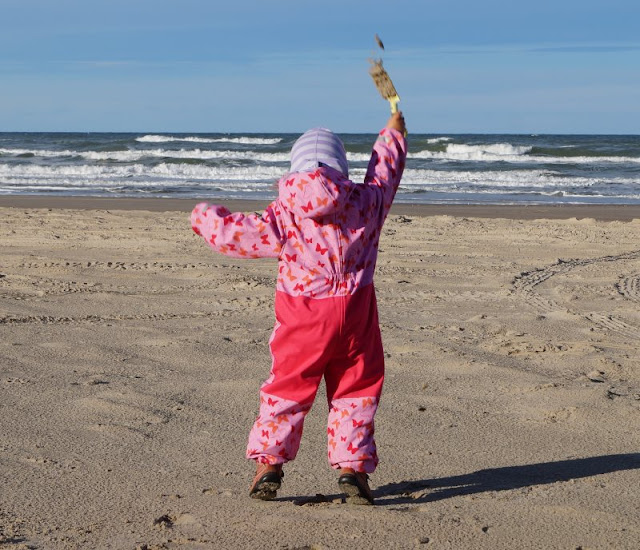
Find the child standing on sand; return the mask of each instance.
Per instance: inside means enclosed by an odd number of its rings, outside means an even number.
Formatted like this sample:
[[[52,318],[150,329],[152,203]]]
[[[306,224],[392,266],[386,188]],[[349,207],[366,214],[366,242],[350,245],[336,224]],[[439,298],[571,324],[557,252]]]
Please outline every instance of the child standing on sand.
[[[278,182],[278,198],[270,204],[262,215],[233,213],[221,206],[198,203],[191,215],[192,228],[217,252],[240,258],[277,257],[279,265],[275,301],[276,322],[270,341],[272,364],[270,375],[261,387],[259,415],[249,435],[247,458],[257,461],[257,471],[249,491],[252,498],[272,500],[281,484],[282,465],[295,458],[300,443],[304,419],[311,407],[321,380],[325,378],[329,406],[328,425],[328,458],[332,467],[340,470],[339,485],[350,503],[373,504],[367,474],[375,470],[378,460],[374,438],[374,418],[383,383],[384,360],[373,281],[380,232],[393,200],[403,172],[406,156],[405,125],[402,113],[395,113],[375,141],[364,184],[355,184],[348,179],[348,165],[343,142],[331,131],[320,128],[309,130],[296,141],[291,152],[291,171]]]

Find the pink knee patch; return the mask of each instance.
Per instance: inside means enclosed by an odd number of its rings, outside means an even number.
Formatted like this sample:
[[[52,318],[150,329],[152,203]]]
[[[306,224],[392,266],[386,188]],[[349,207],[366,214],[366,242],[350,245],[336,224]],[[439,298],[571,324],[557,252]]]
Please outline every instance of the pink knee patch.
[[[270,464],[280,464],[294,459],[298,451],[302,434],[304,418],[310,409],[310,405],[301,405],[293,401],[261,392],[260,397],[260,413],[250,432],[246,456],[261,463]]]
[[[328,458],[333,468],[352,468],[357,471],[370,473],[374,471],[378,463],[378,459],[374,437],[374,418],[378,402],[375,397],[340,398],[332,401],[328,421]]]

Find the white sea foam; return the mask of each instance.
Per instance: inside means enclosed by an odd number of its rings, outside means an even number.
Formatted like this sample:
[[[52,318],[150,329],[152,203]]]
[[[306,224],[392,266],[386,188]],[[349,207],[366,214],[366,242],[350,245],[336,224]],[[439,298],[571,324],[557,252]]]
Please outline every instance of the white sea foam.
[[[40,158],[50,158],[79,157],[95,161],[135,162],[145,158],[212,160],[238,160],[273,163],[287,163],[291,160],[289,152],[274,153],[258,151],[210,150],[197,148],[176,150],[160,148],[145,150],[104,151],[45,150],[19,148],[0,148],[0,155],[16,156],[23,155],[33,155]],[[434,151],[426,150],[408,153],[408,158],[447,161],[505,162],[537,164],[640,164],[640,157],[593,156],[571,157],[562,157],[535,155],[528,155],[533,147],[525,146],[517,146],[506,143],[481,145],[448,144],[445,151]],[[370,153],[348,153],[346,158],[351,162],[369,162]]]
[[[210,160],[246,160],[260,162],[289,162],[290,153],[276,153],[245,151],[234,151],[230,150],[214,151],[198,149],[182,149],[178,150],[160,149],[116,151],[86,151],[86,152],[66,150],[59,151],[45,150],[15,149],[0,149],[0,154],[16,155],[32,154],[38,157],[49,158],[72,157],[79,157],[96,161],[105,161],[134,162],[146,158],[164,158]]]
[[[154,135],[146,135],[141,137],[136,138],[136,141],[146,143],[160,143],[176,141],[176,138],[170,136]]]
[[[111,151],[83,151],[61,150],[57,151],[49,150],[23,149],[0,149],[0,154],[12,155],[14,156],[31,154],[37,157],[47,158],[78,157],[96,161],[107,161],[134,162],[146,158],[165,158],[211,160],[246,160],[260,162],[290,162],[290,152],[273,153],[256,151],[212,150],[200,149],[162,149]],[[369,162],[371,153],[348,153],[346,158],[351,162]]]
[[[164,158],[185,159],[208,160],[246,160],[260,162],[289,162],[289,153],[274,153],[247,151],[234,151],[228,150],[216,151],[197,149],[184,149],[176,150],[154,149],[143,151],[138,150],[132,151],[100,152],[93,152],[79,153],[80,156],[92,160],[114,160],[128,162],[132,162],[140,160],[144,158]]]
[[[427,150],[409,154],[409,158],[424,159],[440,159],[474,161],[522,160],[522,156],[531,151],[532,147],[522,146],[516,146],[506,143],[479,145],[456,144],[448,143],[445,151],[431,151]]]
[[[479,171],[446,171],[422,169],[409,169],[404,172],[400,188],[431,188],[446,185],[458,190],[465,188],[471,189],[488,188],[513,189],[527,187],[553,190],[575,188],[607,187],[612,181],[604,177],[567,177],[558,173],[542,170]],[[616,187],[628,185],[633,187],[637,186],[637,178],[615,178]]]
[[[347,152],[347,160],[350,162],[367,162],[369,161],[371,157],[371,153],[353,153]]]
[[[283,138],[262,138],[245,136],[241,137],[206,138],[193,136],[183,137],[156,135],[147,135],[136,138],[136,141],[144,143],[188,142],[201,143],[229,143],[253,145],[267,145],[280,143]]]
[[[21,155],[33,155],[39,157],[53,158],[51,157],[77,156],[81,154],[76,151],[67,150],[55,151],[34,149],[14,148],[6,149],[8,148],[0,148],[0,155],[18,156]]]
[[[409,159],[429,159],[449,161],[502,162],[520,163],[524,162],[532,164],[538,163],[543,164],[610,164],[640,163],[640,157],[591,156],[575,157],[564,157],[533,155],[528,155],[534,147],[530,146],[518,146],[507,143],[481,145],[453,144],[449,143],[444,151],[435,151],[425,150],[407,154]]]
[[[123,181],[134,179],[142,181],[146,178],[153,180],[196,182],[222,182],[243,181],[248,183],[265,181],[274,182],[286,173],[281,166],[267,165],[235,166],[210,166],[179,163],[163,163],[153,166],[141,164],[59,165],[15,164],[0,164],[0,181],[13,182],[28,180],[48,181],[53,180],[71,182],[76,181]],[[611,180],[604,177],[570,177],[551,171],[541,170],[475,171],[415,169],[405,169],[401,183],[402,187],[429,187],[441,185],[470,186],[488,186],[504,188],[530,187],[565,188],[574,186],[587,187],[610,184]],[[349,172],[354,181],[362,181],[366,172],[365,168],[354,168]],[[616,178],[615,183],[619,185],[637,185],[637,178]]]
[[[89,192],[93,194],[120,192],[126,189],[126,194],[134,190],[155,194],[164,192],[164,196],[171,196],[179,189],[183,195],[198,196],[213,192],[228,192],[238,197],[249,196],[256,197],[256,192],[261,196],[270,196],[273,192],[273,184],[267,183],[227,182],[223,185],[217,185],[188,182],[168,182],[164,180],[122,181],[97,181],[91,180],[81,182],[60,180],[53,182],[43,182],[38,179],[26,179],[18,183],[0,183],[0,194],[14,194],[18,189],[20,193],[31,191],[36,192],[55,191],[67,194],[77,193],[82,194]]]
[[[520,187],[524,186],[539,187],[554,187],[558,185],[565,186],[570,183],[566,179],[541,170],[504,171],[445,171],[422,169],[409,169],[404,172],[401,184],[403,188],[431,188],[445,186],[449,186],[453,189],[460,189],[464,187],[490,186],[497,187]]]
[[[427,139],[427,143],[430,144],[435,144],[437,143],[450,141],[454,138],[448,137],[439,137],[435,138],[431,138]]]
[[[207,192],[228,193],[233,196],[275,197],[274,184],[283,174],[282,168],[275,166],[209,167],[201,165],[164,163],[152,167],[141,164],[119,165],[67,165],[51,166],[26,164],[6,165],[0,163],[0,193],[57,191],[62,192],[121,193],[125,189],[142,193],[157,193],[169,188],[182,194],[200,195]],[[399,190],[400,197],[418,193],[436,193],[443,196],[448,193],[463,194],[521,193],[543,195],[584,196],[583,189],[590,197],[607,196],[633,199],[637,198],[637,180],[633,178],[616,178],[614,187],[605,177],[568,177],[559,172],[540,170],[513,170],[461,171],[418,169],[406,169]],[[366,169],[356,168],[351,171],[353,181],[363,181]]]
[[[81,180],[108,180],[126,180],[130,178],[144,179],[144,178],[187,181],[238,181],[257,182],[266,180],[272,182],[282,176],[283,172],[281,168],[270,166],[224,167],[209,167],[201,165],[164,163],[151,167],[140,164],[124,165],[70,165],[52,166],[30,165],[12,165],[0,164],[0,181],[41,180],[63,180],[69,182]]]
[[[447,144],[447,153],[454,155],[464,156],[469,155],[471,158],[478,154],[483,155],[506,156],[516,156],[523,155],[531,151],[532,146],[517,146],[507,143],[499,143],[495,144],[482,144],[478,145],[456,144]]]

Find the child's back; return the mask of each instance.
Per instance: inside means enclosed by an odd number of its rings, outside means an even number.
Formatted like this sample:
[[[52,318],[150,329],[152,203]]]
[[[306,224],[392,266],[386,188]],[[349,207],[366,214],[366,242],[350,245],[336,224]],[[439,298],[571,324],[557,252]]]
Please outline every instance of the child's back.
[[[212,207],[203,203],[195,207],[192,217],[193,229],[205,238],[215,250],[235,257],[278,257],[281,263],[276,289],[293,296],[323,297],[352,294],[360,287],[370,284],[373,280],[380,231],[394,197],[404,166],[405,153],[402,142],[392,130],[384,129],[375,145],[365,182],[361,184],[353,183],[342,173],[329,165],[318,167],[311,171],[292,173],[280,180],[278,186],[278,199],[272,203],[261,217],[230,212],[222,207]]]

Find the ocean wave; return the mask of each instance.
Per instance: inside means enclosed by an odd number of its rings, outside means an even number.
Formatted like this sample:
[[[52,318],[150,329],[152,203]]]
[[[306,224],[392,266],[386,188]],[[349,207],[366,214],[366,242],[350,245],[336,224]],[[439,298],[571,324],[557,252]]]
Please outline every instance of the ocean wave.
[[[145,158],[165,158],[211,160],[245,160],[261,162],[289,162],[290,158],[289,153],[277,153],[246,151],[220,150],[205,150],[199,149],[182,149],[178,150],[160,149],[116,151],[84,151],[62,150],[58,151],[50,150],[8,149],[0,149],[0,154],[16,156],[32,153],[36,157],[47,158],[78,157],[96,161],[136,162]]]
[[[145,150],[133,149],[128,150],[100,151],[57,150],[15,148],[0,148],[0,157],[29,158],[67,158],[72,159],[81,158],[93,161],[105,161],[129,163],[149,159],[176,159],[177,161],[190,159],[204,161],[250,161],[258,163],[277,163],[288,164],[290,160],[290,152],[272,152],[257,150],[229,150],[188,149],[182,148],[178,150],[159,148]],[[518,146],[506,143],[482,145],[473,145],[448,143],[444,151],[423,150],[409,153],[408,160],[430,160],[450,162],[505,162],[509,163],[583,165],[606,164],[640,164],[640,157],[618,156],[578,156],[570,155],[558,156],[531,154],[537,152],[533,146]],[[349,163],[369,163],[370,153],[346,152]]]
[[[426,150],[408,154],[410,158],[439,159],[473,161],[491,161],[520,158],[533,148],[529,146],[516,146],[508,143],[486,144],[473,145],[463,144],[448,143],[444,151],[436,151]]]
[[[136,141],[144,143],[186,142],[201,143],[228,143],[252,145],[268,145],[280,143],[283,138],[276,138],[240,137],[207,138],[192,136],[183,137],[156,135],[146,135],[141,137],[136,138]]]
[[[147,158],[163,158],[186,159],[213,160],[245,160],[261,162],[289,162],[290,153],[274,153],[247,151],[188,149],[173,150],[159,149],[151,150],[134,150],[119,152],[88,152],[78,153],[83,157],[92,160],[113,160],[127,162],[132,162]]]
[[[185,149],[174,150],[168,149],[131,150],[121,151],[82,151],[62,150],[0,149],[0,153],[17,157],[26,155],[44,158],[78,157],[96,161],[136,162],[145,158],[164,158],[210,160],[243,160],[259,162],[290,163],[290,152],[277,153],[252,151]],[[369,162],[371,153],[347,153],[348,162]]]
[[[79,180],[124,180],[130,178],[158,178],[189,181],[201,180],[206,181],[241,181],[254,182],[267,181],[274,182],[282,176],[283,172],[281,168],[269,166],[223,167],[211,167],[200,165],[163,163],[155,166],[147,166],[142,164],[122,165],[69,165],[51,166],[29,165],[12,165],[0,164],[0,181],[6,181],[63,179],[68,182]]]
[[[364,162],[368,163],[369,162],[371,157],[371,153],[370,152],[366,153],[353,153],[347,152],[347,160],[350,162]]]
[[[166,195],[195,196],[210,193],[226,196],[275,198],[274,184],[283,174],[282,168],[276,166],[210,167],[199,165],[163,163],[152,167],[142,164],[120,165],[59,165],[55,166],[33,165],[0,165],[0,193],[58,192],[67,194],[162,193]],[[599,196],[619,199],[636,197],[638,193],[638,181],[631,177],[620,177],[613,181],[604,177],[570,177],[552,170],[520,170],[452,171],[409,168],[405,170],[399,189],[399,196],[435,193],[439,196],[449,193],[467,195],[479,194],[507,196],[532,195],[591,197]],[[350,171],[353,181],[363,181],[366,168],[357,168]]]
[[[275,182],[286,173],[286,169],[277,165],[213,166],[198,164],[163,162],[152,166],[139,163],[129,164],[67,164],[49,165],[27,164],[0,164],[0,181],[43,180],[63,180],[69,182],[81,180],[96,180],[157,179],[182,181],[230,182],[234,181],[259,182],[266,181]],[[628,177],[588,177],[570,176],[551,170],[437,170],[418,168],[406,168],[400,186],[407,187],[421,186],[428,187],[443,185],[468,186],[490,186],[500,188],[534,187],[561,188],[623,185],[638,186],[638,178]],[[355,182],[364,180],[366,168],[352,168],[349,174]]]
[[[65,150],[56,151],[50,150],[31,149],[17,148],[0,148],[0,155],[12,156],[20,158],[43,157],[48,158],[68,156],[68,157],[81,155],[78,151]]]
[[[444,151],[438,151],[424,150],[408,154],[408,159],[419,159],[451,161],[494,162],[557,164],[592,164],[596,163],[627,164],[640,163],[640,157],[616,156],[550,156],[535,155],[529,154],[536,149],[532,146],[518,146],[506,143],[479,145],[455,144],[449,143]]]
[[[249,186],[237,183],[232,183],[222,186],[195,184],[190,182],[176,183],[162,181],[128,182],[85,182],[81,184],[71,185],[60,182],[51,182],[45,183],[35,180],[18,185],[4,184],[0,183],[0,195],[12,195],[18,193],[22,195],[51,193],[75,196],[118,196],[122,197],[141,196],[151,196],[167,198],[176,197],[190,198],[197,200],[207,196],[222,198],[246,198],[248,194],[256,200],[272,200],[273,186],[265,184],[260,186]]]
[[[474,205],[479,197],[484,197],[479,202],[485,203],[508,204],[537,203],[536,198],[547,198],[543,202],[551,204],[628,204],[637,203],[640,199],[640,193],[628,192],[613,195],[601,193],[587,192],[582,193],[569,191],[547,191],[536,189],[520,189],[516,191],[507,192],[491,189],[474,188],[460,189],[454,187],[433,189],[405,189],[401,187],[396,196],[396,202],[414,202],[416,196],[423,196],[428,197],[428,203],[452,202],[451,203],[461,202]]]
[[[454,189],[470,188],[477,189],[481,188],[510,189],[529,188],[550,189],[555,192],[559,189],[582,188],[610,188],[622,186],[637,187],[639,181],[635,178],[617,178],[613,181],[606,177],[570,177],[553,171],[541,170],[480,171],[446,171],[422,169],[406,169],[401,182],[401,188],[411,188],[418,187],[428,189],[436,187],[449,185]]]

